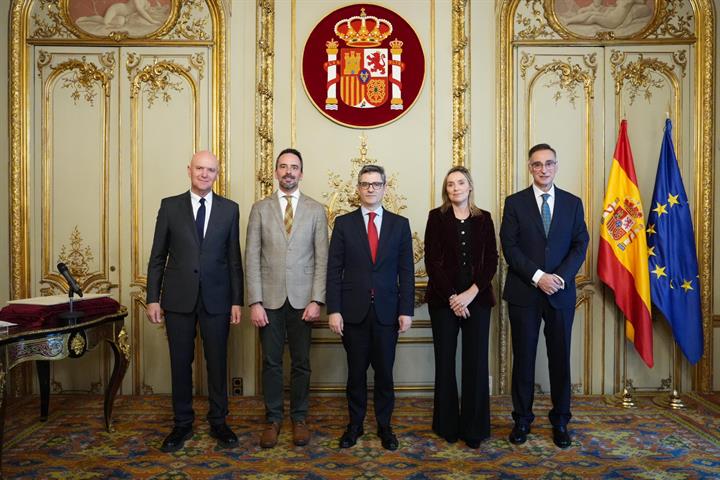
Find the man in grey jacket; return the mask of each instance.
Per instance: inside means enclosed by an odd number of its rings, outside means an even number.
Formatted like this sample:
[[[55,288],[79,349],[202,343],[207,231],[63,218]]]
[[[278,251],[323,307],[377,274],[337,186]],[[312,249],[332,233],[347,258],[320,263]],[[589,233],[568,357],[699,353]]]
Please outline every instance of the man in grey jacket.
[[[325,301],[325,289],[328,242],[327,217],[322,205],[299,191],[299,183],[303,175],[303,161],[299,151],[290,148],[282,151],[277,157],[275,175],[279,183],[278,191],[253,205],[248,224],[246,248],[246,268],[251,321],[260,331],[263,361],[262,378],[267,424],[259,443],[264,448],[273,448],[277,443],[283,416],[283,354],[286,337],[289,347],[291,360],[290,413],[293,426],[293,443],[299,446],[306,445],[310,439],[310,431],[305,422],[308,410],[309,385],[311,373],[309,355],[313,322],[319,319],[320,307]]]
[[[190,191],[162,200],[157,217],[147,276],[147,317],[153,323],[160,324],[164,316],[170,353],[172,382],[172,400],[174,415],[174,428],[162,443],[161,451],[171,452],[182,448],[186,440],[192,437],[194,414],[192,406],[192,366],[197,323],[201,331],[208,375],[209,410],[207,419],[211,426],[210,433],[221,447],[235,447],[239,441],[226,422],[228,411],[226,363],[229,325],[240,323],[243,300],[243,275],[239,241],[239,208],[237,203],[213,193],[212,188],[219,171],[218,159],[210,152],[202,151],[195,154],[187,168],[191,184]]]

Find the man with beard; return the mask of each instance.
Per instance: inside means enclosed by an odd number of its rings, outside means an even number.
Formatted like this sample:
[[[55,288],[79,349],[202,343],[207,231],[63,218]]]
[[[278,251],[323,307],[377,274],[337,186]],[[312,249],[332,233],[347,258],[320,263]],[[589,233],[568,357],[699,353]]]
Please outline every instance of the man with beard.
[[[283,354],[286,337],[289,346],[291,362],[290,401],[290,412],[293,428],[293,443],[298,446],[306,445],[310,439],[310,431],[305,422],[308,410],[310,374],[309,350],[311,341],[312,323],[319,319],[320,307],[325,301],[326,268],[328,245],[327,219],[323,205],[299,192],[298,186],[303,174],[303,161],[299,151],[288,147],[277,156],[275,174],[280,186],[274,194],[253,204],[249,219],[246,247],[246,266],[251,322],[260,329],[263,363],[262,379],[267,425],[261,436],[260,445],[264,448],[273,448],[277,443],[283,417]]]

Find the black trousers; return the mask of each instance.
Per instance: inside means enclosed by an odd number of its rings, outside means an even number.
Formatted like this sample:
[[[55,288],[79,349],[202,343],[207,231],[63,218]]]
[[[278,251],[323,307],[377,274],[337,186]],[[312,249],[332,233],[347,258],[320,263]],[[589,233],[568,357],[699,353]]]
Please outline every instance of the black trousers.
[[[550,422],[554,426],[565,426],[570,420],[571,389],[570,356],[572,326],[574,315],[574,308],[554,309],[545,297],[540,304],[533,306],[521,306],[509,304],[509,315],[511,327],[513,352],[512,389],[513,410],[512,415],[516,423],[530,425],[535,417],[532,411],[534,396],[535,372],[535,364],[540,325],[543,320],[546,344],[552,403],[553,407],[549,413]]]
[[[304,421],[307,415],[311,371],[310,364],[310,349],[312,330],[311,324],[301,319],[304,309],[296,310],[287,299],[280,309],[266,309],[269,324],[259,330],[262,347],[263,361],[262,381],[263,385],[263,393],[266,410],[266,417],[268,421],[281,423],[283,416],[283,356],[286,337],[289,348],[291,361],[290,398],[290,414],[293,421]]]
[[[399,324],[385,325],[379,323],[376,316],[374,305],[372,305],[362,323],[356,324],[345,323],[342,340],[346,351],[348,368],[348,376],[346,392],[348,403],[350,424],[357,425],[363,424],[367,408],[367,368],[372,365],[374,372],[374,407],[376,419],[378,426],[390,426],[395,400],[394,392],[393,371]]]
[[[480,441],[490,436],[490,413],[488,359],[489,329],[491,307],[472,302],[469,304],[470,317],[466,319],[456,316],[450,307],[429,307],[433,337],[435,360],[435,381],[433,419],[432,427],[434,432],[445,439],[453,439],[461,438],[472,441]],[[459,332],[462,331],[461,383],[462,395],[459,402],[456,375],[456,363],[457,341]]]
[[[170,354],[172,385],[172,398],[175,426],[190,426],[194,420],[194,412],[192,406],[192,368],[196,331],[196,326],[199,322],[207,370],[209,401],[208,422],[212,425],[224,424],[228,411],[227,382],[227,343],[229,328],[230,312],[216,315],[211,315],[206,311],[202,301],[202,296],[198,294],[198,300],[194,311],[190,313],[165,312],[166,328]]]

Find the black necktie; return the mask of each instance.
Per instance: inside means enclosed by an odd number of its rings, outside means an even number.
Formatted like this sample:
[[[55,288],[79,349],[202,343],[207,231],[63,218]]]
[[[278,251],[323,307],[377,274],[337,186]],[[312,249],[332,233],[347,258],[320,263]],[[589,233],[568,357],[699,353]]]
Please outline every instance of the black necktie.
[[[200,202],[200,206],[197,212],[195,221],[198,237],[201,243],[203,239],[204,235],[205,217],[206,213],[205,200],[206,199],[202,198],[198,201]]]

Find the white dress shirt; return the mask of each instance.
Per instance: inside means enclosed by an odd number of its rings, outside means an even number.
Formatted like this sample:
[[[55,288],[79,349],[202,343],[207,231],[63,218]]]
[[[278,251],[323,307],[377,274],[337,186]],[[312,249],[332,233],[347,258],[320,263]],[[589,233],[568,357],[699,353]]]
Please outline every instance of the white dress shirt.
[[[378,235],[378,239],[380,238],[383,211],[383,207],[381,206],[375,210],[376,215],[374,221]],[[369,216],[368,214],[372,211],[361,205],[361,212],[363,216],[363,220],[365,225],[366,232],[367,234],[368,228]]]
[[[295,216],[300,195],[299,188],[297,188],[293,193],[287,194],[278,189],[277,193],[281,212],[283,216],[284,214],[288,200],[284,196],[289,195],[293,198],[291,198],[293,213],[293,217]]]

